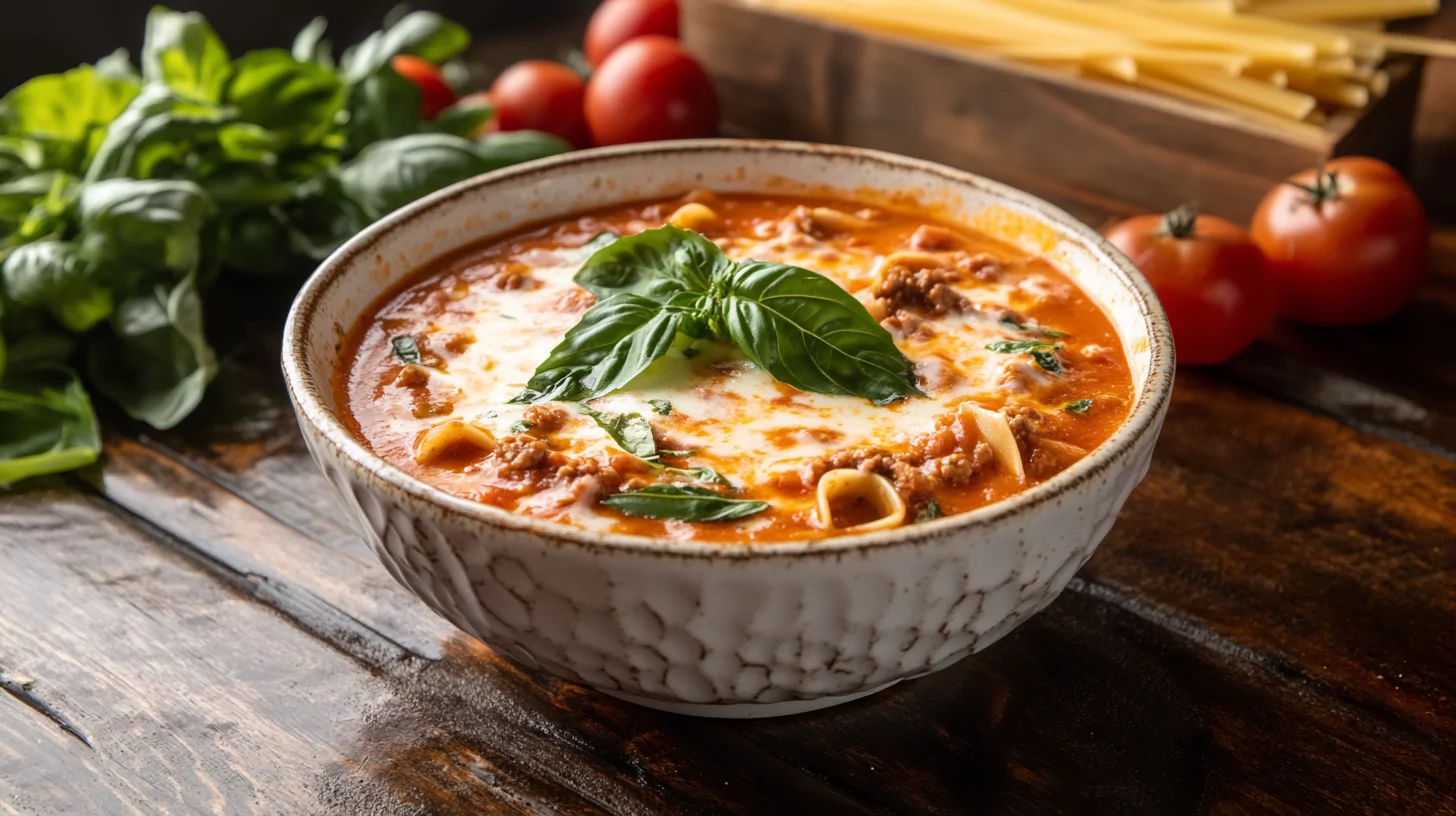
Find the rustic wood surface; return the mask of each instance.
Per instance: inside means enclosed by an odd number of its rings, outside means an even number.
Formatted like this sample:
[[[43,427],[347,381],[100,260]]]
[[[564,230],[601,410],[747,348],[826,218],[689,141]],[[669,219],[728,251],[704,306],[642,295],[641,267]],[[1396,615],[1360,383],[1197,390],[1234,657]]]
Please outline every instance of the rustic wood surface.
[[[1432,64],[1418,125],[1417,177],[1439,218],[1432,274],[1416,303],[1382,326],[1339,331],[1280,326],[1229,366],[1183,372],[1153,467],[1100,551],[1056,603],[992,648],[946,671],[826,712],[756,723],[698,720],[649,711],[523,670],[455,631],[393,582],[346,523],[304,450],[282,389],[276,358],[287,287],[234,286],[211,317],[224,367],[201,412],[174,432],[153,433],[110,415],[105,462],[78,475],[38,480],[0,495],[0,813],[141,813],[379,814],[527,813],[1456,814],[1456,368],[1445,332],[1456,319],[1456,149],[1456,65]],[[1095,226],[1121,214],[1126,206],[1064,188],[1042,191]]]

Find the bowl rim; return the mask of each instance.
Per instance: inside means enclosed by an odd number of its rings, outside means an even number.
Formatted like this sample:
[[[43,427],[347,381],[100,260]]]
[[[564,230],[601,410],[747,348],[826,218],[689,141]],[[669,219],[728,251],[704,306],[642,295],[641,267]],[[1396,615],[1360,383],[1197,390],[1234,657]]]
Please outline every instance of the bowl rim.
[[[1171,398],[1175,367],[1172,333],[1165,313],[1150,284],[1128,259],[1093,229],[1052,204],[1008,185],[937,163],[872,149],[781,140],[716,138],[643,143],[575,151],[486,173],[439,190],[376,221],[332,252],[304,283],[290,308],[283,332],[282,366],[286,385],[300,422],[309,425],[378,487],[387,487],[445,513],[501,531],[535,534],[551,545],[572,545],[594,552],[631,552],[698,559],[835,558],[899,545],[924,544],[992,526],[1056,498],[1122,460],[1147,432],[1156,429]],[[327,408],[308,361],[305,341],[323,294],[343,277],[353,261],[366,255],[384,236],[407,223],[426,217],[468,192],[506,180],[550,174],[566,167],[604,162],[630,155],[722,153],[751,155],[791,153],[873,164],[934,175],[957,187],[973,187],[1032,212],[1064,237],[1076,238],[1133,296],[1149,340],[1150,361],[1140,394],[1124,423],[1104,442],[1072,466],[1044,482],[977,510],[890,530],[820,539],[746,542],[703,542],[601,532],[520,514],[452,494],[416,479],[372,452]]]

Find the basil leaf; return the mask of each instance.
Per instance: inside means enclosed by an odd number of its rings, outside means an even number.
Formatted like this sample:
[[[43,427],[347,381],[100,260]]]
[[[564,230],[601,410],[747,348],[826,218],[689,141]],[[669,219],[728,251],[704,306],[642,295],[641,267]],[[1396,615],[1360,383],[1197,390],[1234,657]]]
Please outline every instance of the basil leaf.
[[[665,472],[683,476],[707,483],[733,487],[732,483],[725,477],[706,465],[688,468],[664,467]]]
[[[416,11],[406,15],[345,52],[340,63],[340,69],[347,81],[356,82],[386,65],[395,55],[406,54],[416,56],[436,64],[443,63],[463,53],[470,43],[469,33],[461,26],[429,11]]]
[[[496,113],[494,106],[481,95],[473,95],[464,98],[439,113],[428,125],[430,130],[472,139],[480,129],[493,119]]]
[[[682,450],[672,449],[658,449],[659,456],[676,457],[686,457],[698,453],[697,449],[686,449]]]
[[[1034,333],[1050,338],[1058,338],[1067,336],[1066,332],[1056,330],[1044,327],[1024,324],[1007,317],[998,322],[1012,330]]]
[[[85,178],[89,182],[118,177],[147,178],[174,173],[194,176],[197,171],[188,165],[196,160],[199,145],[214,141],[219,128],[236,118],[234,110],[185,98],[164,85],[148,85],[110,125],[87,169]]]
[[[647,402],[655,413],[664,416],[669,416],[672,412],[672,406],[669,400],[663,399],[649,399]]]
[[[890,335],[853,296],[827,277],[794,266],[754,261],[740,265],[731,275],[727,296],[722,303],[722,320],[729,335],[746,357],[780,381],[805,391],[863,397],[880,406],[910,396],[925,396],[916,384],[911,364],[897,348]]]
[[[357,154],[374,143],[413,134],[419,130],[422,106],[422,94],[418,86],[386,64],[349,86],[346,103],[347,117],[347,152]]]
[[[763,501],[735,499],[702,487],[673,485],[654,485],[642,489],[625,491],[603,498],[602,503],[628,515],[663,520],[677,520],[697,522],[739,519],[768,509],[769,504]]]
[[[1020,353],[1055,348],[1051,345],[1040,341],[1013,341],[1001,340],[990,343],[984,347],[988,350],[1000,353]]]
[[[203,336],[201,305],[193,276],[189,276],[170,290],[160,286],[150,293],[119,302],[111,322],[114,337],[94,336],[88,352],[88,373],[97,390],[116,403],[131,416],[163,431],[176,425],[196,407],[217,371],[216,357]]]
[[[597,250],[574,276],[575,282],[601,299],[624,293],[665,300],[678,292],[707,293],[712,281],[728,276],[734,268],[733,262],[713,243],[697,233],[668,225],[663,227],[620,238]]]
[[[71,470],[94,462],[99,457],[101,442],[96,417],[86,393],[76,375],[62,366],[46,365],[19,371],[11,370],[0,384],[0,485],[6,485],[28,477]]]
[[[1053,374],[1059,374],[1063,373],[1063,368],[1060,362],[1051,350],[1042,350],[1031,351],[1031,356],[1040,367]]]
[[[0,266],[0,277],[3,281],[4,294],[18,305],[43,307],[68,330],[78,333],[86,331],[111,315],[114,307],[113,294],[100,263],[95,258],[73,243],[51,240],[44,240],[19,246],[8,254]]]
[[[292,57],[301,62],[311,62],[330,69],[334,67],[330,42],[324,38],[327,28],[327,20],[322,17],[315,17],[296,35],[290,50]]]
[[[638,458],[648,461],[655,461],[659,454],[655,442],[651,425],[644,417],[637,413],[611,414],[600,412],[584,404],[576,406],[580,412],[588,415],[625,451]]]
[[[412,364],[419,365],[422,359],[417,342],[412,336],[404,335],[392,338],[391,345],[393,355],[406,365]]]
[[[537,368],[523,393],[511,401],[517,403],[537,403],[549,400],[580,400],[608,393],[624,386],[667,351],[677,334],[694,321],[686,311],[670,304],[664,305],[637,295],[624,294],[608,298],[593,305]]]
[[[917,515],[915,519],[915,523],[921,523],[939,518],[943,516],[943,512],[937,500],[930,499]]]
[[[511,425],[511,429],[514,433],[521,434],[525,433],[535,427],[535,423],[524,420],[520,420],[515,422]]]
[[[357,204],[372,218],[379,218],[430,193],[486,171],[487,165],[476,153],[473,143],[463,138],[441,133],[418,133],[373,144],[339,170],[339,181],[344,195]]]
[[[620,237],[617,233],[610,231],[604,231],[597,234],[584,244],[582,245],[582,249],[588,250],[593,253],[617,241]]]
[[[161,83],[192,99],[215,103],[220,101],[223,87],[231,73],[231,60],[227,50],[205,18],[198,12],[179,13],[157,6],[148,15],[141,59],[142,75],[147,83]]]
[[[215,210],[206,193],[191,181],[112,179],[86,185],[78,201],[82,248],[93,256],[123,262],[137,267],[165,272],[173,279],[179,279],[199,267],[202,258],[205,224]]]
[[[84,65],[63,73],[36,77],[11,90],[0,102],[0,132],[22,134],[31,139],[41,155],[26,163],[37,170],[42,166],[79,172],[86,158],[94,153],[109,125],[137,96],[141,85],[133,78],[112,76],[90,66]]]
[[[499,169],[503,167],[567,152],[572,148],[566,141],[552,135],[535,131],[522,130],[488,135],[474,144],[476,152],[483,163],[483,172]]]
[[[1087,413],[1093,403],[1093,399],[1082,399],[1067,404],[1063,409],[1070,413],[1080,415]]]
[[[235,62],[232,76],[225,90],[225,102],[236,107],[243,119],[282,137],[287,141],[305,143],[315,141],[335,127],[335,120],[344,103],[345,91],[343,83],[334,72],[316,63],[301,61],[280,48],[247,53]]]

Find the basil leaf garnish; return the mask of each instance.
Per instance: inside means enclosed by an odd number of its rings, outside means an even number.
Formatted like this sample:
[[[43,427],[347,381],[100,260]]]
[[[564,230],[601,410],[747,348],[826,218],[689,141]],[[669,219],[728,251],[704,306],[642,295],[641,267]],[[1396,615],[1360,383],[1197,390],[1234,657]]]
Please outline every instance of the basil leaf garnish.
[[[572,279],[600,299],[625,293],[646,297],[665,299],[678,292],[707,292],[712,281],[729,273],[734,265],[716,245],[699,234],[673,226],[666,226],[617,239],[594,253]]]
[[[1004,326],[1013,330],[1038,334],[1044,337],[1053,338],[1058,338],[1067,336],[1067,332],[1057,330],[1044,327],[1020,323],[1008,317],[998,321]]]
[[[664,416],[669,416],[672,412],[672,406],[669,400],[663,399],[650,399],[646,402],[651,406],[654,413]]]
[[[1042,349],[1033,351],[1032,350],[1031,355],[1036,363],[1045,370],[1053,374],[1059,374],[1063,373],[1063,367],[1051,350]]]
[[[602,503],[628,515],[663,520],[676,520],[697,522],[730,520],[741,518],[761,512],[769,507],[767,502],[731,498],[706,488],[680,485],[654,485],[642,489],[626,491],[603,498]]]
[[[915,523],[921,523],[939,518],[943,516],[943,512],[937,500],[930,499],[917,515],[915,519]]]
[[[512,399],[513,403],[537,403],[549,400],[579,400],[608,393],[623,386],[666,352],[679,331],[694,328],[690,311],[631,294],[611,296],[593,305],[537,368],[523,393]]]
[[[731,487],[733,483],[716,471],[706,466],[699,466],[690,468],[665,467],[667,472],[712,484],[716,484]]]
[[[811,271],[783,264],[749,261],[734,270],[723,305],[723,323],[729,336],[750,360],[782,382],[805,391],[863,397],[880,406],[908,396],[926,396],[916,385],[912,366],[895,345],[889,332],[877,323],[860,302],[832,280]]]
[[[394,355],[402,362],[406,364],[421,364],[421,356],[416,339],[406,335],[396,337],[391,340],[391,347]]]
[[[683,457],[690,456],[697,453],[697,449],[687,449],[683,450],[669,449],[659,449],[658,453],[662,456],[673,457]]]
[[[1051,345],[1040,341],[1013,341],[1001,340],[990,343],[984,347],[988,350],[1000,353],[1020,353],[1055,348]]]
[[[518,420],[511,425],[511,429],[514,433],[521,434],[525,433],[535,427],[535,423],[525,420]]]
[[[578,410],[589,416],[626,452],[641,459],[654,463],[659,455],[655,442],[651,425],[644,417],[637,413],[617,414],[610,414],[598,411],[584,404],[578,404]]]
[[[1082,399],[1067,404],[1064,408],[1067,412],[1079,415],[1087,413],[1093,403],[1093,399]]]
[[[669,226],[616,240],[593,254],[573,279],[600,298],[535,371],[524,392],[511,402],[536,403],[548,400],[579,401],[620,389],[670,348],[678,332],[695,339],[732,339],[744,356],[782,382],[810,392],[865,397],[879,406],[909,396],[926,396],[917,388],[912,365],[860,302],[828,278],[808,270],[782,264],[751,261],[738,265],[702,235]]]

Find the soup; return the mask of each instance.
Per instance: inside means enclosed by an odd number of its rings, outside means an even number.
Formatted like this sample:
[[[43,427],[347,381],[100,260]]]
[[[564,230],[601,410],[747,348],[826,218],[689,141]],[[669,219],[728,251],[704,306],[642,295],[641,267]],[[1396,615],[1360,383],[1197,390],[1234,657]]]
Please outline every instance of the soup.
[[[632,204],[573,217],[460,251],[421,270],[373,305],[349,335],[335,390],[347,424],[375,454],[421,480],[456,495],[511,511],[596,531],[700,541],[779,542],[869,532],[964,513],[1007,498],[1064,470],[1108,438],[1128,415],[1134,390],[1121,342],[1108,317],[1054,265],[977,231],[902,212],[834,200],[698,193],[672,200]]]

